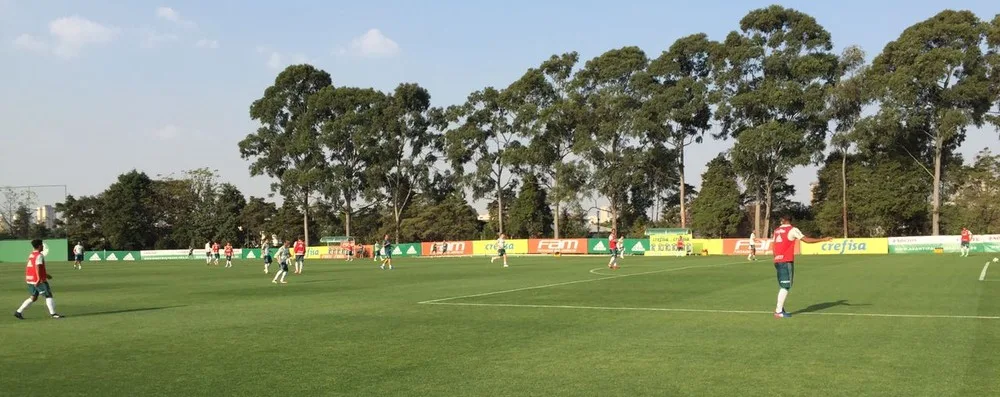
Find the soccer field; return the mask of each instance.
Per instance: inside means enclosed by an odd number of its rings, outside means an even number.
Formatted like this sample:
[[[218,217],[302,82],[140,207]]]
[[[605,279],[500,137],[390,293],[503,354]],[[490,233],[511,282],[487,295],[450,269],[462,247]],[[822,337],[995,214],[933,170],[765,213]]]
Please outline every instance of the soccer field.
[[[0,302],[6,310],[0,326],[0,394],[12,396],[147,396],[162,395],[321,396],[555,396],[720,395],[729,396],[822,395],[974,396],[997,395],[1000,385],[1000,263],[980,282],[986,257],[928,256],[800,256],[794,285],[786,306],[794,318],[777,320],[771,316],[778,287],[772,265],[765,259],[751,264],[733,257],[677,258],[627,257],[615,273],[604,267],[607,257],[511,257],[508,270],[481,258],[395,260],[396,271],[380,271],[372,261],[308,261],[304,275],[288,275],[288,285],[273,285],[257,261],[239,261],[233,269],[205,266],[203,261],[86,263],[84,271],[74,271],[71,263],[49,263],[58,311],[68,318],[51,320],[42,301],[28,309],[22,322],[10,315],[26,295],[21,264],[0,264]]]

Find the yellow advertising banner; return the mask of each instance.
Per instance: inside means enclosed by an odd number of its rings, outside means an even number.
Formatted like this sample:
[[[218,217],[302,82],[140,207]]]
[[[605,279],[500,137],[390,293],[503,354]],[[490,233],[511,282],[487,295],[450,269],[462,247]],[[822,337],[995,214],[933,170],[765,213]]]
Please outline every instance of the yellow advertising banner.
[[[347,259],[347,250],[339,246],[308,246],[306,249],[306,259]]]
[[[492,256],[497,254],[498,247],[495,240],[478,240],[473,242],[473,255],[480,256]],[[529,240],[525,239],[521,239],[519,240],[506,240],[505,245],[506,253],[509,255],[513,255],[528,254]]]
[[[688,234],[654,234],[649,236],[650,240],[650,248],[643,254],[646,256],[685,256],[692,240],[692,235]],[[681,249],[678,248],[678,240],[683,239],[685,246]]]
[[[856,238],[854,239],[836,239],[828,242],[813,244],[799,243],[800,255],[837,255],[860,254],[888,254],[888,238]]]
[[[724,242],[722,239],[692,239],[691,242],[692,249],[691,250],[693,255],[701,255],[704,250],[707,255],[719,255],[723,254]]]

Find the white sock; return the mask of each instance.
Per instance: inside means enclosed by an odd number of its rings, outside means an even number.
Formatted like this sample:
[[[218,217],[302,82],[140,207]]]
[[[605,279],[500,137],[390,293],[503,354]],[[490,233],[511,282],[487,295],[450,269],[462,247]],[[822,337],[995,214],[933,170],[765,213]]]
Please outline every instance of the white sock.
[[[52,315],[56,314],[54,299],[50,297],[47,297],[45,301],[50,314]]]
[[[21,313],[29,307],[30,307],[33,302],[34,301],[30,298],[29,298],[25,300],[17,311],[19,313]]]
[[[276,274],[273,280],[274,281],[276,281],[281,277],[282,271],[279,270]]]
[[[775,311],[776,313],[781,312],[784,310],[784,303],[787,297],[789,292],[787,289],[781,288],[779,291],[777,299],[777,305]]]
[[[283,282],[285,281],[285,277],[287,274],[288,273],[283,271],[279,273],[281,273],[281,276],[280,281]]]

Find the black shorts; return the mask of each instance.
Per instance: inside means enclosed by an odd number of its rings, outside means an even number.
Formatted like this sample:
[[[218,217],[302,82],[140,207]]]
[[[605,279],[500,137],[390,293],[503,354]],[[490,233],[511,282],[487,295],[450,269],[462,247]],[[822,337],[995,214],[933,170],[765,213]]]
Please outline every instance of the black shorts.
[[[280,263],[280,270],[283,271],[287,272],[288,270],[288,266],[287,261]]]
[[[80,262],[84,261],[84,255],[82,254],[78,254],[76,255],[75,256],[75,261]]]
[[[264,263],[269,264],[273,262],[271,255],[268,254],[264,256]]]
[[[961,247],[968,247],[970,246],[970,242],[966,241],[962,241],[961,243]]]
[[[232,256],[228,255],[227,254],[226,259],[227,261],[231,261],[232,260]]]

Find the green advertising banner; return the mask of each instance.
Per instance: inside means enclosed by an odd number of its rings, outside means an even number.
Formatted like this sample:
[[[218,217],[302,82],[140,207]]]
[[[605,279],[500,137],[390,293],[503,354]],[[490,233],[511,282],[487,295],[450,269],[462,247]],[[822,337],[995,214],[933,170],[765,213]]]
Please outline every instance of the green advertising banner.
[[[624,251],[626,255],[644,255],[649,248],[649,239],[630,239],[626,238],[623,242],[624,247]]]
[[[947,254],[960,253],[960,236],[915,236],[911,237],[896,237],[888,239],[888,254],[934,254],[936,249],[940,249]],[[974,235],[970,244],[970,251],[973,253],[996,253],[1000,252],[1000,235]]]
[[[26,263],[28,257],[34,249],[31,246],[30,240],[0,240],[0,263]],[[43,240],[44,247],[43,253],[48,261],[67,261],[69,258],[69,248],[67,239],[53,239],[49,240]]]
[[[85,252],[84,255],[85,261],[134,261],[142,259],[140,251],[92,251],[90,252]]]
[[[145,250],[140,252],[141,256],[143,260],[175,260],[198,259],[205,259],[205,253],[203,249],[192,251],[188,249],[176,249],[174,250]],[[233,251],[233,259],[239,259],[243,258],[243,253],[248,252],[253,250],[247,250],[236,248]],[[220,248],[220,258],[224,258],[226,253]]]
[[[610,255],[610,250],[609,243],[607,238],[592,238],[587,240],[588,254]]]
[[[420,243],[403,243],[394,245],[392,249],[392,255],[395,257],[401,257],[420,256],[422,249]]]

